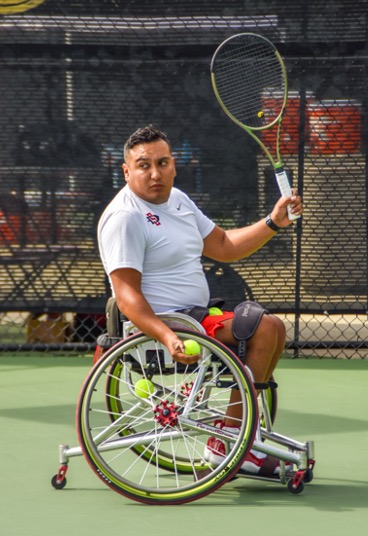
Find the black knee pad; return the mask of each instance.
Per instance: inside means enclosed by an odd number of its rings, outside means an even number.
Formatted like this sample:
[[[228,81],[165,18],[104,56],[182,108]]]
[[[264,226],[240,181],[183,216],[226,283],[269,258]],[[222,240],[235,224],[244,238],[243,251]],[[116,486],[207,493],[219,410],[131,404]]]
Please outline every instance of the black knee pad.
[[[246,341],[252,337],[256,330],[263,315],[265,314],[269,314],[269,312],[257,303],[250,301],[244,301],[235,307],[234,312],[234,318],[232,326],[232,332],[234,337],[238,342],[238,355],[240,359],[244,360],[246,351]]]

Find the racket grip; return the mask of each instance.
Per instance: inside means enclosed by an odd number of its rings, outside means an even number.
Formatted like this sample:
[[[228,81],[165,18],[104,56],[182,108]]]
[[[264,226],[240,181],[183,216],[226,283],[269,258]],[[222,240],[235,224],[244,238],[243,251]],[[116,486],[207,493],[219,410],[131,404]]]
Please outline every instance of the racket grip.
[[[286,173],[282,168],[278,168],[275,172],[277,182],[281,195],[285,197],[290,197],[292,194],[291,187]],[[288,217],[290,221],[298,219],[300,216],[291,213],[290,205],[288,205],[287,208],[288,213]]]

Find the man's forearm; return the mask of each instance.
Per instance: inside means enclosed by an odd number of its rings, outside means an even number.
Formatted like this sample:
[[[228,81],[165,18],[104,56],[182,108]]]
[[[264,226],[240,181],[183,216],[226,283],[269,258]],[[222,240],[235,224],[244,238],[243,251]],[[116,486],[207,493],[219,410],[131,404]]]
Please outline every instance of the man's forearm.
[[[146,300],[142,295],[138,295],[129,297],[125,294],[123,298],[116,297],[118,306],[120,310],[137,328],[148,336],[158,340],[164,344],[168,336],[170,336],[172,332],[156,315]]]
[[[226,230],[216,227],[204,241],[204,255],[221,262],[231,262],[249,256],[258,250],[272,238],[276,233],[266,225],[265,220],[262,220],[254,224],[243,228]]]

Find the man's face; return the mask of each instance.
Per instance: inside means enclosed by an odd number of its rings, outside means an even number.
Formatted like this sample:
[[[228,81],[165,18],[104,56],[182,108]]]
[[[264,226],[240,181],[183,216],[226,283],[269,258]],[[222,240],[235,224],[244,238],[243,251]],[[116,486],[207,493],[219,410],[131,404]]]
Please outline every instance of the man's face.
[[[160,204],[166,202],[170,195],[176,173],[175,166],[175,161],[168,145],[164,140],[158,140],[156,141],[137,145],[131,149],[126,157],[126,161],[123,165],[123,169],[126,181],[131,189],[137,196],[146,201],[155,204]]]

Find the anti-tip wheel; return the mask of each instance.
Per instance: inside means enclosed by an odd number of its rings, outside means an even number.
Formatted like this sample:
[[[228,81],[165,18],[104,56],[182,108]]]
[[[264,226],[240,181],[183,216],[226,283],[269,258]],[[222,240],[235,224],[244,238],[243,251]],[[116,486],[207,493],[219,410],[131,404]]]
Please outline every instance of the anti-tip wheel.
[[[313,479],[313,470],[311,469],[307,469],[307,471],[305,473],[303,480],[304,483],[310,483]]]
[[[58,476],[58,474],[57,474],[52,477],[51,482],[52,486],[56,489],[62,489],[66,486],[67,480],[65,477],[63,479],[59,479]]]
[[[304,485],[303,481],[301,481],[297,484],[293,484],[293,479],[290,479],[287,484],[287,487],[289,491],[293,494],[300,494],[304,489]]]

